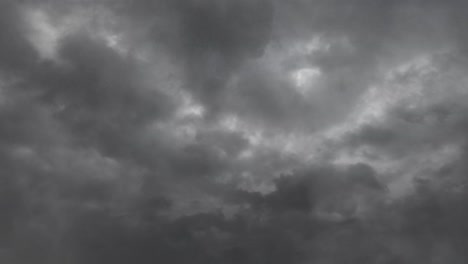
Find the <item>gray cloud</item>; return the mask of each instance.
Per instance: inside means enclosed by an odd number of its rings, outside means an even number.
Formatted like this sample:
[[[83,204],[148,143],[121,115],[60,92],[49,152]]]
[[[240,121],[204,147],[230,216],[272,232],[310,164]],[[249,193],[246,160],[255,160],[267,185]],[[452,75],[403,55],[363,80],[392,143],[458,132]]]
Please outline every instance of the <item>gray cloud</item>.
[[[0,5],[0,261],[15,263],[227,263],[466,263],[466,153],[467,106],[464,18],[465,4],[461,1],[301,1],[237,1],[189,0],[166,1],[118,1],[22,2],[4,1]]]

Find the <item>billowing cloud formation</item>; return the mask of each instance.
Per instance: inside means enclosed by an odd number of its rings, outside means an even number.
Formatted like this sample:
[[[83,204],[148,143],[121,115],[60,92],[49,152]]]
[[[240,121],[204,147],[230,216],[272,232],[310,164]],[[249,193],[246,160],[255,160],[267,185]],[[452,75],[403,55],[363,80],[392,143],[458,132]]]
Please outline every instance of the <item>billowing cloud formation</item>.
[[[395,1],[251,0],[19,1],[0,2],[0,262],[24,264],[145,263],[466,263],[467,227],[467,141],[468,115],[466,8],[464,1]]]

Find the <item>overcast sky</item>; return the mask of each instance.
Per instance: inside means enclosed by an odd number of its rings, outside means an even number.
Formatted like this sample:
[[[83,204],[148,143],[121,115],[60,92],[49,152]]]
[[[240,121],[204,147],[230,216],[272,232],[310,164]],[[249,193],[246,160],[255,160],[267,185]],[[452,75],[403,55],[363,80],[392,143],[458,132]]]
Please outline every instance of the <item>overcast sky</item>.
[[[0,262],[7,264],[145,264],[149,263],[198,264],[274,264],[291,263],[346,264],[467,263],[468,259],[468,164],[468,2],[459,0],[81,0],[0,0]]]

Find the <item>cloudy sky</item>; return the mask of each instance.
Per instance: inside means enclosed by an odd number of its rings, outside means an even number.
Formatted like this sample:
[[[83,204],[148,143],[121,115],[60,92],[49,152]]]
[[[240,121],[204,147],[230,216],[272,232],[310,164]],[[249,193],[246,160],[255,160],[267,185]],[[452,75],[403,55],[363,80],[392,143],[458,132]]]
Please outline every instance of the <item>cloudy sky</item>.
[[[411,264],[468,263],[468,142],[468,2],[461,0],[73,0],[0,0],[0,262],[7,264],[119,264],[135,263],[214,264]]]

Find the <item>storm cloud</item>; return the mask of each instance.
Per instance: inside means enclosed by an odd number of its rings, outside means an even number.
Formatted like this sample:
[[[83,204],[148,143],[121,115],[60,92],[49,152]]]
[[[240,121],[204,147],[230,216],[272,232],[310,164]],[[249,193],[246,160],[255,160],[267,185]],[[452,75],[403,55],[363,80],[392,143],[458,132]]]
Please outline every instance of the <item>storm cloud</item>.
[[[219,0],[11,1],[0,1],[0,262],[20,264],[153,263],[466,263],[467,256],[467,156],[468,103],[466,5],[463,1],[373,0],[328,1],[320,0]]]

